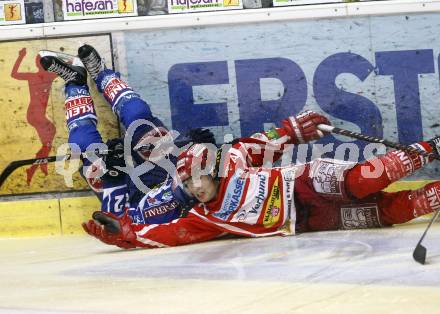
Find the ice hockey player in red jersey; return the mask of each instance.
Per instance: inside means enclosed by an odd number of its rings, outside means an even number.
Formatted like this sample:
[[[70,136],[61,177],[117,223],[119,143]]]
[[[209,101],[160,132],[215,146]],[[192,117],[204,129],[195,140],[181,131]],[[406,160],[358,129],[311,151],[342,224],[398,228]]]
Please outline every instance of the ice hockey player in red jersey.
[[[191,209],[187,217],[178,219],[166,224],[156,225],[134,225],[127,216],[120,219],[101,213],[94,213],[94,219],[82,225],[86,231],[104,242],[125,248],[142,247],[165,247],[205,241],[227,234],[251,237],[279,235],[290,235],[300,232],[383,227],[406,222],[440,208],[440,181],[433,182],[420,189],[389,193],[381,191],[392,183],[412,173],[430,161],[427,157],[399,151],[393,151],[359,164],[329,159],[318,159],[306,164],[276,167],[267,166],[268,156],[275,160],[280,157],[286,145],[304,143],[321,138],[324,134],[316,128],[318,124],[331,124],[324,116],[309,111],[282,121],[283,127],[238,140],[229,149],[217,151],[212,145],[196,144],[180,154],[177,165],[177,171],[184,186],[200,203]],[[420,149],[437,154],[439,138],[430,141],[413,144]]]

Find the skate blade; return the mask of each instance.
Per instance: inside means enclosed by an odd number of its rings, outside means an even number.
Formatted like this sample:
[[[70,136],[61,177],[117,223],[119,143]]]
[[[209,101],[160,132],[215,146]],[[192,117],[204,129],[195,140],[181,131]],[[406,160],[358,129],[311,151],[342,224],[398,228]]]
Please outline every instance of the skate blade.
[[[79,57],[69,54],[57,51],[45,50],[40,50],[39,52],[39,56],[42,57],[48,56],[52,56],[56,57],[60,59],[64,62],[71,65],[76,66],[84,67],[84,66]]]

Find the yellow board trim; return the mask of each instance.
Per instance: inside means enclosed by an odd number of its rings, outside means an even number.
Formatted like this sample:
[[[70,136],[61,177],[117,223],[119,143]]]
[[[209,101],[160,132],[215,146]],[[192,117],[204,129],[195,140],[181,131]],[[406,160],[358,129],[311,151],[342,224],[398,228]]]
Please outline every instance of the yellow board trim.
[[[387,187],[384,191],[389,192],[394,192],[402,190],[407,190],[418,189],[422,187],[428,183],[434,181],[432,180],[421,180],[417,181],[399,181],[392,184]]]
[[[34,200],[26,201],[4,202],[0,202],[0,236],[33,236],[54,235],[58,235],[61,233],[61,229],[59,209],[59,201],[56,199],[52,199],[48,200]]]
[[[81,226],[81,223],[87,221],[91,218],[93,212],[100,209],[101,205],[97,197],[91,196],[93,197],[86,197],[66,198],[60,199],[60,210],[62,231],[64,235],[83,234],[85,233]]]
[[[88,196],[86,197],[75,197],[69,198],[51,199],[16,201],[0,202],[0,237],[16,237],[39,236],[85,234],[81,226],[82,222],[89,220],[93,212],[100,209],[100,201],[94,196]]]

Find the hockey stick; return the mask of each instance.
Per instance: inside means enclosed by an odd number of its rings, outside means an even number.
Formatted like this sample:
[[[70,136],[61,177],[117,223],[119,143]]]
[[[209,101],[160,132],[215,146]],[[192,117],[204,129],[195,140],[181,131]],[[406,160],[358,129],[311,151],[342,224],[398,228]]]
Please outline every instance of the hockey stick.
[[[438,209],[425,230],[422,236],[418,242],[413,252],[413,256],[414,260],[421,264],[425,264],[426,258],[427,250],[421,243],[434,221],[436,220],[440,213],[440,209]]]
[[[63,156],[51,156],[43,158],[37,158],[22,160],[14,161],[8,164],[8,166],[4,169],[0,175],[0,188],[6,180],[10,175],[12,173],[17,169],[23,166],[30,165],[38,165],[45,164],[59,160],[68,160],[72,158],[72,154],[68,154]],[[81,156],[86,158],[91,156],[92,153],[99,155],[107,154],[110,150],[102,150],[104,151],[86,152],[82,153]]]
[[[386,146],[407,152],[417,154],[435,159],[440,160],[440,156],[436,154],[431,152],[427,152],[417,148],[389,141],[388,140],[366,135],[359,133],[323,124],[318,124],[318,129],[322,131],[341,135],[365,141],[375,143],[380,143]]]
[[[8,165],[2,172],[0,176],[0,188],[6,180],[12,172],[13,172],[18,168],[27,165],[38,165],[45,164],[50,162],[54,162],[56,160],[56,156],[49,156],[51,157],[42,158],[38,158],[23,160],[14,161],[8,164]]]

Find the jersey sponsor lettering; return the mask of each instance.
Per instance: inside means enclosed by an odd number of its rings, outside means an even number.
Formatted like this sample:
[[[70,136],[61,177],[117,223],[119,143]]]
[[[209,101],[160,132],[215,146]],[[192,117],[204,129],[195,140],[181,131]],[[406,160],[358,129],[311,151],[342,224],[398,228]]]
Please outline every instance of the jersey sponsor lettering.
[[[266,196],[267,184],[266,184],[268,179],[265,174],[260,174],[258,175],[259,183],[258,188],[258,192],[255,198],[257,200],[256,201],[250,212],[252,213],[256,213],[260,211],[263,204]]]
[[[234,211],[238,209],[244,190],[245,178],[240,177],[240,175],[234,174],[230,181],[229,181],[228,185],[222,205],[218,211],[212,215],[217,218],[222,220],[227,221],[230,216]]]
[[[269,228],[276,224],[279,221],[281,212],[281,195],[279,185],[279,177],[277,177],[274,182],[269,196],[269,199],[265,207],[264,212],[263,224],[265,228]]]
[[[81,97],[70,98],[66,101],[65,106],[66,121],[88,113],[95,114],[95,111],[92,99],[90,96],[79,96]]]
[[[250,182],[247,192],[246,200],[239,210],[230,221],[246,222],[249,223],[256,223],[260,214],[268,193],[268,188],[269,174],[265,173],[258,173],[258,175],[251,175]],[[257,184],[253,184],[253,182],[257,182]]]
[[[130,204],[127,185],[123,185],[114,187],[109,187],[104,189],[102,206],[102,211],[110,212],[119,216],[127,210],[129,215],[135,224],[158,224],[168,222],[179,217],[181,208],[179,202],[175,200],[171,189],[172,179],[170,179],[158,187],[151,190],[138,202]]]
[[[387,156],[383,156],[385,168],[388,177],[391,181],[395,181],[403,177],[411,174],[418,169],[427,163],[427,158],[421,155],[416,157],[407,153],[403,151],[398,150],[392,152]],[[425,151],[424,147],[417,143],[410,146],[420,150]]]
[[[415,170],[419,169],[420,168],[429,162],[429,158],[427,156],[419,155],[413,161],[413,166]],[[415,143],[411,145],[410,146],[420,150],[422,151],[426,151],[426,150],[422,145],[418,143]]]
[[[402,163],[401,164],[403,167],[406,174],[409,174],[413,172],[414,170],[413,164],[406,152],[402,151],[395,151],[391,153],[393,153],[397,156]]]
[[[413,215],[415,218],[429,213],[440,208],[440,196],[438,190],[433,186],[425,186],[425,188],[411,191],[408,196],[408,200],[412,203],[413,209]]]
[[[174,200],[173,201],[152,207],[144,210],[144,214],[145,218],[148,218],[160,215],[162,215],[175,209],[179,206],[178,202]]]
[[[383,156],[382,155],[383,162],[387,176],[390,180],[391,181],[396,181],[405,176],[405,174],[403,170],[402,170],[400,166],[400,162],[396,162],[396,157],[398,157],[394,154],[388,154]]]
[[[294,186],[295,170],[291,169],[285,170],[287,169],[283,169],[281,172],[283,177],[283,184],[284,198],[283,198],[286,210],[285,209],[286,214],[290,217],[294,212]]]
[[[381,225],[379,218],[378,209],[377,204],[360,204],[358,205],[341,207],[341,224],[343,229],[360,229],[380,227]]]
[[[382,158],[386,173],[388,177],[391,181],[396,181],[403,177],[413,173],[413,172],[427,163],[426,157],[422,156],[411,156],[406,152],[398,150],[389,153],[380,158]],[[422,145],[416,144],[411,145],[411,146],[423,151],[425,151]]]
[[[110,80],[109,80],[105,87],[104,91],[104,95],[109,99],[112,104],[118,94],[125,89],[129,89],[129,86],[124,82],[118,78],[114,77]]]
[[[427,190],[426,193],[427,198],[430,206],[432,210],[438,210],[436,209],[440,208],[440,203],[439,196],[435,187],[432,188]]]

